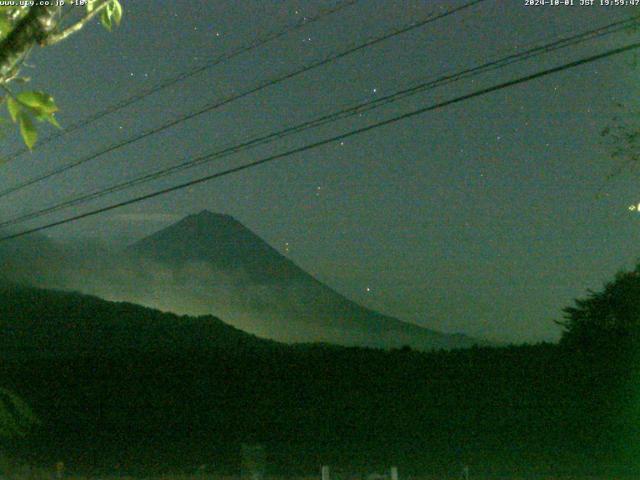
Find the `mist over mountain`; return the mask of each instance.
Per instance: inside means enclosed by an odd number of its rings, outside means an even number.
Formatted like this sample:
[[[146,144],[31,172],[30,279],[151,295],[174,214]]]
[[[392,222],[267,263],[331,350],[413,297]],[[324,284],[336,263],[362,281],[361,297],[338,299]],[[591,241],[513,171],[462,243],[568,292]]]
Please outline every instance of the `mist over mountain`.
[[[190,216],[137,242],[124,250],[112,250],[100,244],[85,244],[71,247],[58,244],[44,237],[30,237],[24,241],[15,241],[0,249],[0,254],[12,259],[15,266],[9,269],[11,279],[46,287],[77,290],[111,300],[131,302],[178,314],[213,315],[242,330],[259,336],[285,342],[319,342],[387,348],[396,348],[406,345],[423,350],[457,348],[471,346],[479,342],[463,335],[448,335],[380,314],[355,303],[312,277],[231,216],[204,211]]]
[[[62,279],[58,277],[57,273],[67,269],[67,264],[70,259],[70,252],[65,246],[42,235],[34,234],[25,237],[4,242],[0,246],[0,279],[15,281],[33,284],[56,283]]]

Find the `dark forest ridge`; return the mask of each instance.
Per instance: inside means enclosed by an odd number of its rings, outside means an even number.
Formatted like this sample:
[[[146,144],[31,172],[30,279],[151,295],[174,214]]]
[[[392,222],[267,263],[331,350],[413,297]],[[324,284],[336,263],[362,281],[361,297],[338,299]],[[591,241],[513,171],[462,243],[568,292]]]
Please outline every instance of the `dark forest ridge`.
[[[108,302],[93,296],[70,292],[46,290],[5,283],[0,283],[0,357],[25,359],[35,357],[61,358],[82,356],[117,357],[130,352],[167,355],[193,352],[258,350],[277,347],[277,342],[257,338],[226,324],[214,316],[189,317],[166,313],[125,302]]]
[[[551,344],[496,348],[476,348],[426,353],[404,349],[386,350],[315,345],[289,346],[256,338],[211,317],[182,317],[127,303],[110,302],[86,295],[5,284],[0,285],[0,380],[30,404],[41,422],[22,443],[16,442],[14,451],[37,464],[51,465],[63,457],[71,470],[112,475],[116,464],[121,472],[193,471],[199,464],[211,464],[214,473],[237,473],[240,443],[265,444],[272,472],[288,475],[315,472],[318,465],[327,462],[353,472],[368,472],[397,464],[405,475],[421,472],[452,474],[461,462],[469,463],[474,471],[496,474],[507,471],[560,473],[637,472],[637,456],[608,458],[609,451],[620,454],[620,445],[637,432],[637,423],[627,422],[628,415],[607,417],[611,405],[628,408],[626,356],[601,363],[599,353],[581,352]]]

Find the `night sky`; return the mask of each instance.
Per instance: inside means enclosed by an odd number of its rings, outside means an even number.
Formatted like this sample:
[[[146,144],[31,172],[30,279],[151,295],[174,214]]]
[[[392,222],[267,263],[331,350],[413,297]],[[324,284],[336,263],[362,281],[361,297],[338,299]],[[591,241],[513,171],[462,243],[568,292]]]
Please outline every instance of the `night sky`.
[[[625,54],[467,101],[296,156],[46,232],[58,239],[101,238],[127,243],[203,208],[232,215],[306,270],[350,298],[390,315],[440,330],[515,342],[558,339],[561,309],[590,288],[598,289],[619,269],[630,266],[639,257],[640,215],[627,207],[640,201],[637,173],[627,172],[607,182],[607,174],[616,166],[599,134],[618,112],[617,101],[633,108],[640,97],[633,54]],[[524,7],[524,0],[491,0],[256,94],[0,200],[0,214],[9,217],[164,166],[406,87],[422,80],[448,73],[638,13],[632,7]],[[64,43],[33,53],[25,70],[35,86],[53,94],[61,108],[58,120],[66,126],[127,96],[336,2],[319,1],[123,0],[125,15],[121,27],[110,34],[96,23]],[[454,1],[362,1],[336,14],[152,96],[139,103],[0,167],[0,190],[224,97],[435,12],[465,3]],[[27,224],[32,226],[249,161],[438,101],[637,40],[637,35],[619,34],[434,90],[395,104],[177,175]],[[19,145],[12,131],[4,150],[12,153]]]

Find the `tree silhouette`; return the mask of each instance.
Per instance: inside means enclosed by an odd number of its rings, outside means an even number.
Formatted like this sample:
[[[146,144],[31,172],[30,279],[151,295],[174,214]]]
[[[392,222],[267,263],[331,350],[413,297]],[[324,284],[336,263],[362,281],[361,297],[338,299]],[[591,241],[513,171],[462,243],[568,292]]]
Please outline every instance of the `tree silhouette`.
[[[638,342],[640,330],[640,263],[633,271],[616,273],[615,279],[605,285],[602,291],[596,292],[589,289],[587,298],[575,300],[575,305],[564,309],[564,321],[557,322],[565,328],[560,343],[577,347],[593,349],[606,348],[624,349],[636,346]]]

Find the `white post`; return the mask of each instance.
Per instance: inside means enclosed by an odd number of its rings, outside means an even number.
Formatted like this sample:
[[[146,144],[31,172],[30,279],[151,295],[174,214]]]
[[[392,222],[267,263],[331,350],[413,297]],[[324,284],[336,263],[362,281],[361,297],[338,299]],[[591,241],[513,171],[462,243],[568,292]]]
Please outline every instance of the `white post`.
[[[391,480],[398,480],[398,469],[396,466],[392,466],[391,469]]]
[[[329,466],[324,465],[321,469],[321,480],[330,480],[330,475]]]

